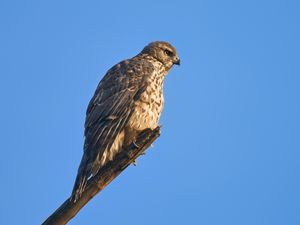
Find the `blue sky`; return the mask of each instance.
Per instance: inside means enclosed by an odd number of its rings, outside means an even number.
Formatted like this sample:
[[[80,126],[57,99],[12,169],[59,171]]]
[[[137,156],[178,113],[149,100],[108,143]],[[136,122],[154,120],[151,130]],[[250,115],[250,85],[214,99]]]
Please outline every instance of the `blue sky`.
[[[161,119],[162,135],[146,155],[140,158],[136,167],[131,166],[96,197],[69,223],[73,225],[90,224],[134,224],[247,225],[300,225],[300,103],[300,56],[299,1],[252,1],[154,1],[112,1],[105,3],[98,1],[0,1],[0,97],[2,108],[0,114],[2,155],[0,159],[1,185],[0,224],[39,224],[57,208],[70,194],[82,154],[84,117],[87,105],[100,79],[111,66],[123,59],[133,57],[148,43],[155,40],[169,41],[176,47],[181,58],[182,66],[173,68],[165,83],[165,109]]]

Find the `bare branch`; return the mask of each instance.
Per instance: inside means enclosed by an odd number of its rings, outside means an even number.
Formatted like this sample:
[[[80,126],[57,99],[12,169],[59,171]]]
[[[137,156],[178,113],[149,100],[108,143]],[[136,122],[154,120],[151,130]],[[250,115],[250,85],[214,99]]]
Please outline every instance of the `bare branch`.
[[[42,225],[63,225],[73,218],[88,201],[93,198],[96,194],[102,190],[128,166],[139,156],[144,153],[147,148],[159,137],[160,133],[160,129],[158,126],[155,130],[148,129],[144,130],[138,137],[135,143],[125,148],[125,151],[122,151],[118,154],[116,156],[113,162],[109,162],[107,165],[100,169],[98,173],[88,181],[86,188],[82,194],[81,198],[77,201],[75,203],[68,198],[53,214],[48,217]],[[136,147],[139,146],[139,148]]]

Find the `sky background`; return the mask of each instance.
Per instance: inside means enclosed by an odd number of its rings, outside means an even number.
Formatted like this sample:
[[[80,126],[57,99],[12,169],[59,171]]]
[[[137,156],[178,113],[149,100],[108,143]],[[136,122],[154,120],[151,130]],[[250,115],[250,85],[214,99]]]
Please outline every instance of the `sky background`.
[[[119,61],[134,56],[149,42],[162,39],[171,43],[177,48],[182,63],[181,67],[174,67],[165,81],[165,107],[161,120],[162,134],[145,156],[139,157],[137,167],[130,166],[102,192],[89,202],[69,224],[74,225],[98,224],[123,225],[183,225],[300,225],[300,24],[300,1],[281,0],[221,1],[212,0],[202,1],[93,1],[15,1],[0,1],[0,124],[1,150],[0,167],[1,185],[0,224],[20,224],[24,225],[41,224],[70,194],[82,154],[83,138],[83,128],[86,107],[98,83],[108,69]]]

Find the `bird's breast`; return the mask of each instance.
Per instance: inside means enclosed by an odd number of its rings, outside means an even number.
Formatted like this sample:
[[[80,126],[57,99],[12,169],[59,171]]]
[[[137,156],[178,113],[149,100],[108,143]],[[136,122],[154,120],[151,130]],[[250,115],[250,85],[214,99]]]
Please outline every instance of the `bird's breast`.
[[[163,107],[164,103],[163,90],[163,76],[158,76],[153,78],[147,87],[145,91],[141,94],[140,98],[136,102],[134,111],[130,119],[129,124],[130,127],[136,130],[143,130],[147,128],[155,129],[158,126],[159,120]]]

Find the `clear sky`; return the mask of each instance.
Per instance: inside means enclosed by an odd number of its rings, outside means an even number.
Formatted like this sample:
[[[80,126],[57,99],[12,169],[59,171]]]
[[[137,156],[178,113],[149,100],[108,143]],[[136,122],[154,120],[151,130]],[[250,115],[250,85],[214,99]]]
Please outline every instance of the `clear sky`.
[[[138,165],[130,167],[87,205],[69,224],[76,225],[96,224],[125,225],[183,225],[300,225],[300,28],[300,2],[287,0],[218,1],[214,0],[199,1],[90,1],[0,1],[0,98],[1,102],[0,121],[1,152],[0,165],[1,185],[0,224],[17,224],[26,225],[39,224],[57,208],[70,194],[82,153],[84,120],[86,107],[99,81],[108,69],[119,61],[136,55],[147,43],[157,40],[166,40],[176,47],[181,58],[182,66],[174,67],[165,81],[165,108],[161,119],[162,135],[146,155],[138,159]]]

